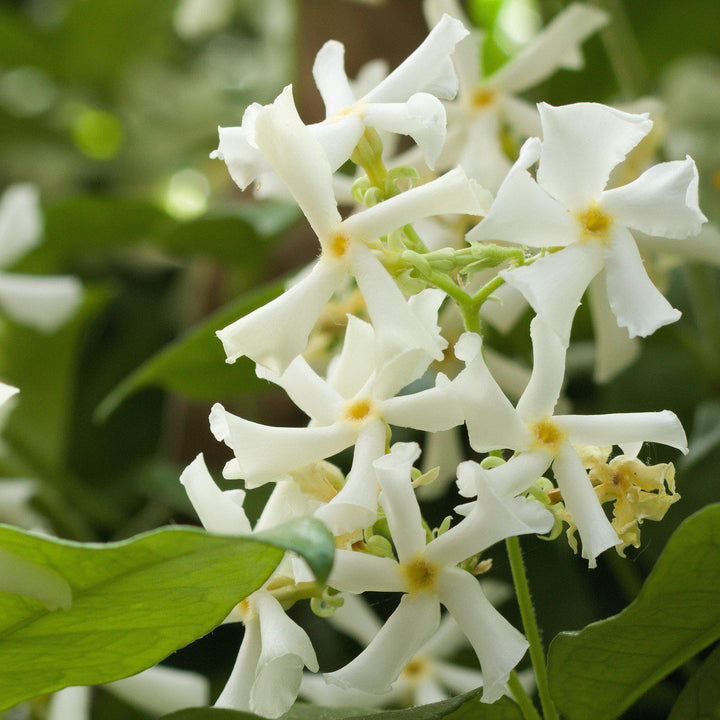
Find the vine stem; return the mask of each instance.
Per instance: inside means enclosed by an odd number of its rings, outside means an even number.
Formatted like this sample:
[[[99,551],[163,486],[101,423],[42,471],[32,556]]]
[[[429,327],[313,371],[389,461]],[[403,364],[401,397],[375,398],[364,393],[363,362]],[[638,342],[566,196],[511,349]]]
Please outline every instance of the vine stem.
[[[518,536],[514,536],[506,539],[506,545],[525,634],[528,641],[531,660],[536,678],[539,696],[545,720],[560,720],[550,694],[545,656],[534,611],[520,544]]]
[[[509,676],[508,685],[513,697],[523,713],[524,720],[541,720],[540,716],[528,695],[519,680],[516,673],[512,671]]]

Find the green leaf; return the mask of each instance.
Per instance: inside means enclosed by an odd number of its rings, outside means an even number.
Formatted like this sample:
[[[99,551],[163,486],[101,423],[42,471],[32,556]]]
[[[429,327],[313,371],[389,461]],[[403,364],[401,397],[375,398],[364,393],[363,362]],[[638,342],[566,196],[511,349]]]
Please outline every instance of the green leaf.
[[[479,691],[476,690],[451,699],[414,708],[399,710],[380,711],[376,709],[338,708],[324,708],[298,703],[279,720],[363,720],[367,718],[374,720],[522,720],[522,715],[518,707],[508,699],[504,698],[491,705],[480,702]],[[180,711],[167,716],[162,720],[263,720],[261,716],[246,712],[208,708],[199,708]]]
[[[0,525],[0,548],[21,563],[30,563],[64,579],[71,586],[72,602],[69,610],[49,610],[41,599],[0,591],[0,710],[29,698],[72,685],[97,685],[134,674],[156,663],[219,625],[235,604],[261,586],[281,561],[285,547],[299,552],[322,578],[328,574],[333,541],[319,521],[307,518],[264,534],[263,538],[214,536],[194,528],[164,528],[123,542],[104,545],[76,543],[44,537]]]
[[[573,633],[561,633],[552,642],[549,654],[549,671],[551,692],[560,712],[570,720],[609,720],[617,717],[654,684],[720,637],[720,505],[716,504],[703,509],[684,522],[671,538],[635,601],[619,614]]]
[[[234,398],[264,390],[268,383],[256,377],[254,370],[254,364],[245,357],[232,364],[227,364],[222,345],[214,333],[227,325],[280,295],[283,289],[283,282],[275,282],[246,294],[227,304],[212,316],[148,360],[114,389],[98,407],[99,418],[105,418],[129,395],[144,387],[158,386],[195,400],[216,401]]]
[[[668,720],[718,720],[720,716],[720,646],[718,646],[692,676],[678,698],[673,708]]]

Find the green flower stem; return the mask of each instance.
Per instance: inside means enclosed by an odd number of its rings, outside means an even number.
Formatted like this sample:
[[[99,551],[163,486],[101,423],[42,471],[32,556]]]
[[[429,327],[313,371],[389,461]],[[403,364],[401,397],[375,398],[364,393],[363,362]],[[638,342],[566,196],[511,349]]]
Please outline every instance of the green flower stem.
[[[508,681],[508,685],[513,697],[523,713],[524,720],[541,720],[540,716],[532,702],[519,680],[516,673],[512,670]]]
[[[414,247],[415,251],[422,253],[428,253],[428,250],[424,243],[418,234],[415,230],[412,225],[407,225],[403,227],[403,232]]]
[[[526,638],[529,643],[530,655],[537,682],[538,691],[545,720],[559,720],[557,712],[549,692],[549,688],[545,656],[535,616],[529,587],[524,565],[520,543],[518,537],[514,536],[506,539],[506,546],[510,562],[512,574]]]

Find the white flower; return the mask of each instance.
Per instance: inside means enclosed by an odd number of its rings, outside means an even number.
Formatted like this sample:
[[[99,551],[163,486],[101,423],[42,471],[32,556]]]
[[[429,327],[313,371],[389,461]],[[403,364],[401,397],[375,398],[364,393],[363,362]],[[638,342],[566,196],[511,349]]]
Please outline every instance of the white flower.
[[[132,676],[100,686],[129,704],[157,717],[187,708],[208,705],[210,689],[208,680],[197,673],[158,665]],[[91,720],[92,688],[80,686],[66,688],[52,695],[47,708],[46,720]]]
[[[14,321],[44,332],[53,332],[63,325],[76,311],[82,299],[82,287],[75,278],[67,276],[52,277],[0,272],[0,308]],[[42,218],[37,190],[32,184],[13,185],[7,189],[0,200],[0,268],[8,267],[39,243],[42,235]]]
[[[559,14],[520,52],[487,78],[482,75],[482,57],[483,33],[476,29],[459,44],[453,59],[459,80],[458,100],[448,106],[448,139],[438,164],[443,169],[459,163],[470,176],[492,191],[498,188],[511,165],[501,145],[502,128],[505,123],[523,138],[539,134],[539,119],[535,107],[516,96],[543,81],[561,67],[578,70],[584,64],[580,45],[609,20],[607,14],[600,9],[587,4],[573,3]],[[455,0],[424,0],[425,13],[429,24],[433,24],[440,13],[448,13],[463,20],[464,14]]]
[[[483,702],[493,702],[502,695],[509,674],[525,653],[527,641],[491,606],[474,575],[456,567],[458,563],[511,535],[548,532],[553,522],[550,514],[537,503],[515,498],[499,498],[489,485],[477,486],[481,498],[472,513],[455,527],[428,543],[418,504],[412,489],[410,472],[419,452],[416,444],[396,444],[391,452],[374,463],[382,493],[380,497],[399,560],[339,549],[328,585],[347,592],[379,591],[404,593],[399,606],[363,652],[347,666],[326,676],[329,682],[373,693],[387,692],[402,670],[436,631],[440,622],[440,604],[446,607],[470,642],[479,658],[484,680]]]
[[[309,126],[308,133],[323,147],[333,172],[347,161],[367,126],[413,136],[431,165],[441,149],[445,135],[445,111],[438,98],[452,98],[457,90],[457,82],[450,58],[455,46],[468,32],[458,20],[447,16],[440,19],[424,41],[401,65],[357,100],[344,69],[344,47],[337,41],[328,41],[318,54],[313,67],[313,75],[326,107],[327,117],[325,121]],[[212,156],[225,160],[232,178],[243,189],[259,177],[261,186],[266,180],[271,167],[256,137],[256,121],[263,107],[253,103],[244,113],[241,127],[219,128],[220,146]]]
[[[259,364],[280,373],[305,349],[310,332],[324,306],[349,273],[355,278],[362,293],[371,319],[379,336],[393,340],[398,353],[420,349],[432,357],[441,358],[441,349],[436,341],[411,313],[400,290],[367,245],[383,235],[423,217],[448,212],[483,213],[483,203],[461,170],[452,171],[439,179],[396,196],[342,221],[332,189],[332,170],[322,149],[298,117],[289,86],[272,105],[259,111],[256,123],[256,138],[258,145],[289,188],[319,239],[322,252],[312,271],[281,296],[217,333],[223,344],[230,363],[245,354]]]
[[[572,445],[620,446],[626,454],[635,454],[644,441],[663,443],[687,453],[687,440],[679,419],[671,411],[596,415],[553,415],[564,377],[565,349],[554,331],[536,317],[531,324],[533,351],[533,369],[531,378],[515,409],[503,394],[490,374],[482,358],[479,337],[467,332],[456,346],[456,353],[468,363],[463,384],[456,384],[464,411],[471,445],[478,452],[509,448],[519,453],[505,464],[489,472],[496,486],[512,496],[524,491],[551,466],[565,505],[576,523],[583,544],[582,555],[594,568],[596,557],[607,548],[618,544],[619,539],[602,510],[584,467]],[[473,481],[463,481],[462,473],[485,473],[474,463],[465,463],[458,468],[462,492],[467,495]]]
[[[681,317],[649,280],[631,230],[651,235],[681,239],[698,233],[705,218],[698,206],[698,174],[693,160],[667,162],[653,166],[634,181],[621,187],[604,190],[610,173],[653,127],[646,115],[633,115],[593,103],[581,103],[557,108],[541,103],[539,107],[543,128],[543,142],[534,137],[524,145],[519,158],[505,180],[486,218],[467,235],[468,241],[501,240],[540,248],[561,246],[561,250],[541,258],[533,264],[499,272],[504,279],[523,293],[538,315],[555,330],[567,346],[574,313],[591,279],[603,273],[610,306],[620,326],[628,329],[630,337],[647,335]],[[539,159],[536,183],[526,170]]]
[[[296,358],[281,376],[259,369],[258,373],[283,387],[292,399],[312,420],[307,428],[287,428],[264,426],[230,414],[219,405],[213,407],[210,426],[216,437],[232,447],[235,457],[228,469],[236,477],[245,478],[247,488],[284,479],[295,469],[326,458],[355,445],[352,468],[342,489],[328,504],[321,507],[314,513],[337,535],[371,525],[377,513],[377,484],[371,463],[386,452],[387,424],[434,432],[461,425],[464,419],[448,379],[439,373],[434,387],[414,393],[395,396],[400,390],[425,372],[430,358],[421,354],[405,353],[378,366],[374,357],[388,355],[382,350],[383,340],[376,337],[371,325],[350,315],[342,352],[329,369],[327,379],[320,378],[301,356]],[[410,308],[417,320],[434,334],[438,307],[443,298],[442,291],[427,290],[410,299]]]
[[[252,711],[268,717],[278,717],[288,710],[294,701],[301,681],[303,666],[317,672],[318,666],[312,645],[305,632],[286,615],[279,602],[266,589],[260,589],[241,602],[231,614],[227,621],[241,620],[246,627],[239,653],[229,679],[215,704],[218,707]],[[249,533],[250,526],[242,506],[244,495],[242,490],[220,491],[206,468],[201,454],[183,472],[181,480],[205,528],[220,534]],[[263,524],[259,522],[256,530],[271,527],[278,518],[266,518]],[[269,503],[265,511],[274,515],[275,507]]]

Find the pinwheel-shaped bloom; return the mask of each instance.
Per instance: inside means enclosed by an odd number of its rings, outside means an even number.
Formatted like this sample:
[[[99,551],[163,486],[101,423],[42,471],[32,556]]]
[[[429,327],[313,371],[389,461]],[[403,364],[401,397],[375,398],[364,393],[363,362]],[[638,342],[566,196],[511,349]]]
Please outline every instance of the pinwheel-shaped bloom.
[[[278,600],[268,590],[260,589],[241,602],[231,614],[227,621],[243,621],[245,632],[239,653],[227,683],[216,703],[217,707],[251,711],[269,717],[277,717],[286,712],[295,700],[305,666],[314,671],[318,669],[317,659],[307,634],[287,616]],[[201,454],[183,472],[181,480],[196,511],[206,529],[221,534],[237,534],[250,532],[250,526],[242,506],[244,494],[241,490],[220,491],[207,469]],[[266,516],[264,522],[257,522],[256,530],[273,526],[272,519]]]
[[[502,147],[501,136],[505,124],[523,138],[538,135],[540,119],[534,106],[516,96],[543,81],[560,68],[579,69],[584,65],[580,45],[608,21],[607,14],[592,5],[573,3],[554,18],[531,42],[499,69],[487,77],[483,77],[481,64],[483,33],[476,29],[459,44],[453,58],[459,82],[457,101],[447,106],[449,131],[447,141],[438,163],[440,170],[460,164],[470,176],[492,191],[497,189],[510,168],[510,162]],[[465,16],[456,0],[425,0],[425,13],[429,24],[434,24],[440,13],[448,13],[462,20]]]
[[[82,299],[82,287],[78,280],[69,276],[48,276],[8,273],[0,271],[0,309],[16,322],[44,332],[53,332],[67,322],[77,309]],[[13,185],[7,189],[0,200],[0,268],[9,267],[39,243],[42,235],[42,218],[37,190],[30,184]]]
[[[671,411],[609,414],[592,416],[570,415],[553,415],[564,377],[565,349],[556,334],[538,317],[531,322],[533,353],[533,371],[527,387],[514,409],[492,378],[481,356],[479,338],[468,333],[456,344],[456,351],[468,364],[464,377],[466,382],[457,385],[464,408],[471,446],[478,452],[509,448],[519,453],[504,465],[489,471],[483,471],[474,463],[461,465],[458,471],[461,494],[471,494],[475,476],[480,473],[492,478],[495,486],[512,495],[524,491],[551,466],[565,505],[576,523],[582,542],[582,554],[594,568],[596,555],[621,542],[602,509],[582,462],[573,445],[620,446],[627,455],[636,454],[643,442],[658,442],[687,452],[686,436],[678,418]],[[464,480],[465,473],[470,473],[470,479]]]
[[[260,374],[283,387],[297,406],[311,418],[310,427],[286,428],[261,425],[230,414],[217,404],[211,412],[211,427],[216,437],[230,446],[236,456],[226,469],[226,476],[245,479],[247,488],[284,479],[295,469],[326,458],[355,445],[353,464],[344,486],[332,500],[314,513],[337,535],[371,525],[377,515],[377,483],[371,463],[385,453],[388,425],[435,432],[462,424],[464,417],[448,379],[439,373],[434,387],[416,393],[394,396],[405,386],[422,375],[430,361],[407,363],[408,356],[377,367],[373,347],[382,341],[374,336],[372,325],[350,316],[343,351],[329,370],[327,379],[320,378],[301,356],[296,358],[281,376],[260,370]],[[442,292],[428,289],[410,300],[414,318],[435,334],[438,305],[442,300]]]
[[[525,143],[518,160],[503,183],[486,218],[466,236],[470,242],[493,239],[542,248],[562,248],[530,265],[500,272],[501,277],[522,292],[538,315],[556,331],[567,346],[575,310],[591,279],[603,272],[609,303],[619,325],[627,329],[631,337],[649,335],[662,326],[677,320],[680,315],[649,280],[631,230],[654,236],[681,239],[698,233],[705,218],[698,206],[698,175],[691,158],[654,165],[632,183],[605,191],[610,173],[650,130],[653,124],[646,115],[634,115],[593,103],[580,103],[556,108],[540,102],[543,140],[532,138]],[[539,159],[536,183],[526,170]]]
[[[484,680],[483,702],[494,702],[502,695],[510,672],[523,656],[527,647],[525,639],[487,600],[476,578],[456,565],[506,537],[519,534],[548,532],[552,524],[550,514],[536,502],[498,496],[488,484],[478,483],[478,501],[473,511],[455,527],[428,543],[418,503],[411,486],[411,469],[420,452],[416,444],[396,444],[391,453],[377,460],[374,465],[382,492],[380,498],[399,560],[339,549],[328,584],[349,593],[372,591],[404,593],[399,606],[363,652],[345,667],[326,676],[329,682],[373,693],[387,692],[406,666],[436,631],[440,622],[440,605],[444,605],[467,637],[479,658]]]
[[[324,149],[333,171],[348,160],[367,126],[413,137],[431,166],[442,148],[445,136],[445,111],[438,98],[450,99],[457,93],[457,80],[450,57],[456,44],[469,33],[459,20],[446,16],[441,18],[425,40],[401,65],[357,100],[344,69],[344,46],[336,41],[329,41],[319,51],[313,67],[314,78],[325,104],[327,117],[323,122],[309,126],[309,132]],[[224,160],[234,181],[243,189],[259,177],[262,185],[273,166],[257,139],[257,119],[263,107],[256,103],[249,106],[244,114],[241,127],[219,128],[219,148],[213,156]]]
[[[257,144],[290,189],[319,239],[322,254],[309,273],[278,298],[218,332],[230,363],[243,355],[280,374],[306,347],[308,336],[322,309],[349,273],[354,277],[363,295],[370,317],[390,356],[420,350],[437,359],[442,357],[440,345],[410,311],[400,290],[367,245],[391,231],[430,215],[459,212],[477,214],[484,212],[481,200],[461,170],[452,171],[439,179],[396,196],[343,221],[338,211],[332,187],[332,170],[322,149],[298,116],[289,86],[272,105],[259,111],[256,123]]]
[[[100,686],[113,695],[153,716],[163,716],[190,707],[206,706],[209,700],[210,689],[208,680],[197,673],[163,666],[155,666],[133,676]],[[46,720],[90,720],[93,688],[80,686],[66,688],[52,695],[48,704]]]

